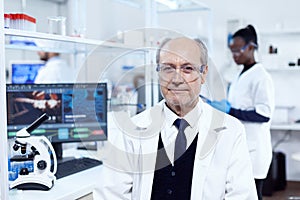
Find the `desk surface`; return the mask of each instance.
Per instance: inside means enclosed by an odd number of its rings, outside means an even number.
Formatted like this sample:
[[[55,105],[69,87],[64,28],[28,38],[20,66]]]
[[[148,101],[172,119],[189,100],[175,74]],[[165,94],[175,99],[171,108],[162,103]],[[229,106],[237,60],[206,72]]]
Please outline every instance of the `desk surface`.
[[[21,190],[13,189],[9,191],[9,199],[12,200],[59,200],[76,199],[81,197],[92,192],[95,187],[97,186],[97,182],[101,181],[101,173],[102,165],[65,177],[57,180],[52,188],[48,191],[26,190]],[[66,151],[66,155],[71,155],[71,154],[78,156],[78,155],[82,156],[87,153],[81,153],[85,151],[76,151],[76,155],[74,150],[72,151]]]
[[[99,166],[65,177],[57,180],[52,188],[48,191],[24,190],[20,190],[14,189],[9,191],[9,199],[12,200],[57,200],[76,199],[81,197],[87,194],[91,193],[96,186],[97,182],[101,180],[100,175],[101,167],[103,166]]]

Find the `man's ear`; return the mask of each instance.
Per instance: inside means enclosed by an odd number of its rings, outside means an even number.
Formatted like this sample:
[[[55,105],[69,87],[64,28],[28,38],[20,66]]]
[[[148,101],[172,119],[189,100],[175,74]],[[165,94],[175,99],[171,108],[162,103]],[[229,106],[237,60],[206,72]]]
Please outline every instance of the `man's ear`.
[[[206,65],[203,67],[202,78],[201,76],[202,80],[201,78],[201,84],[204,84],[206,80],[206,78],[208,71],[208,65]]]

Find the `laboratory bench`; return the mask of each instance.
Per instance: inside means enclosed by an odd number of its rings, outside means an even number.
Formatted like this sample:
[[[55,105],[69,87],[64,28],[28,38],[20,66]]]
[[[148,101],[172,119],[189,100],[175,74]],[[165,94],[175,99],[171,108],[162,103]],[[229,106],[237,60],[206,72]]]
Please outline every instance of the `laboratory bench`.
[[[102,181],[101,177],[102,165],[95,167],[79,172],[78,173],[61,178],[55,181],[55,183],[51,189],[47,191],[33,190],[21,190],[13,189],[8,192],[9,200],[41,200],[39,199],[48,200],[73,200],[77,199],[84,200],[92,199],[92,193],[94,189],[99,185],[99,181]],[[70,149],[68,150],[64,150],[64,156],[72,156],[76,155],[76,158],[84,156],[91,157],[95,157],[97,151],[93,151],[79,150]]]
[[[271,124],[271,131],[285,131],[287,133],[291,133],[292,131],[295,132],[299,132],[300,134],[300,123],[282,123],[280,124]],[[296,161],[300,161],[300,152],[296,152],[291,154],[291,158]],[[277,146],[279,143],[276,145]]]
[[[300,131],[300,123],[277,123],[279,124],[275,123],[277,124],[271,124],[271,131]]]

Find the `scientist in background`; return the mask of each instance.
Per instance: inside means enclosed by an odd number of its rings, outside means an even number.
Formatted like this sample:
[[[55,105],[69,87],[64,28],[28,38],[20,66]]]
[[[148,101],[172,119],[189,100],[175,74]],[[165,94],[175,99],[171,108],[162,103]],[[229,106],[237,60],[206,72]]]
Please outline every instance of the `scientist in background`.
[[[74,69],[73,69],[68,65],[66,61],[61,58],[59,53],[53,52],[49,52],[39,51],[38,54],[41,60],[45,61],[45,66],[43,67],[39,70],[34,82],[35,83],[73,83],[76,79]]]
[[[235,63],[243,66],[243,67],[231,84],[228,93],[228,100],[217,101],[213,101],[211,105],[239,119],[245,126],[248,145],[249,150],[252,161],[252,165],[258,196],[260,200],[262,199],[262,192],[263,182],[267,175],[272,159],[272,151],[270,129],[271,118],[274,110],[274,92],[273,83],[271,77],[260,63],[255,60],[254,51],[258,49],[257,35],[253,25],[248,25],[248,26],[235,32],[230,47]]]

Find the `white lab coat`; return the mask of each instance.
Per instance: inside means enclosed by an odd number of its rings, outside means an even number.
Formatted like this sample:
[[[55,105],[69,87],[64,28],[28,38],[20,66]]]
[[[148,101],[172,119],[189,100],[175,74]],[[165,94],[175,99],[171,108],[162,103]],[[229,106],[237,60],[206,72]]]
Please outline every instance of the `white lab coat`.
[[[256,112],[266,117],[271,118],[274,110],[274,91],[272,79],[266,71],[261,64],[256,64],[239,76],[240,72],[229,88],[228,100],[233,108],[245,110],[256,110]],[[262,179],[266,178],[268,172],[272,157],[272,151],[270,129],[271,119],[268,123],[257,123],[242,121],[245,127],[248,145],[252,163],[254,177],[258,179]]]
[[[46,63],[44,67],[43,67],[39,70],[34,82],[37,83],[73,83],[76,79],[74,69],[73,69],[67,64],[65,60],[64,60],[59,57],[51,57]]]
[[[219,200],[223,199],[230,200],[256,200],[257,196],[249,154],[247,147],[244,128],[238,120],[228,115],[218,111],[203,102],[200,102],[203,111],[199,120],[199,129],[198,142],[195,157],[191,195],[191,200]],[[160,128],[152,135],[141,137],[137,137],[130,135],[121,133],[118,126],[113,122],[121,121],[125,124],[131,124],[125,120],[115,120],[119,114],[115,114],[109,122],[110,146],[105,153],[104,164],[102,174],[103,179],[99,180],[99,184],[93,193],[95,200],[116,200],[121,199],[144,200],[150,200],[154,173],[155,164]],[[153,130],[158,127],[164,124],[163,101],[149,110],[145,111],[133,118],[134,122],[139,127],[147,127],[149,124],[149,130]],[[160,122],[159,125],[153,125],[153,121]],[[156,109],[156,114],[151,113]],[[148,130],[141,128],[137,128],[141,130]]]

